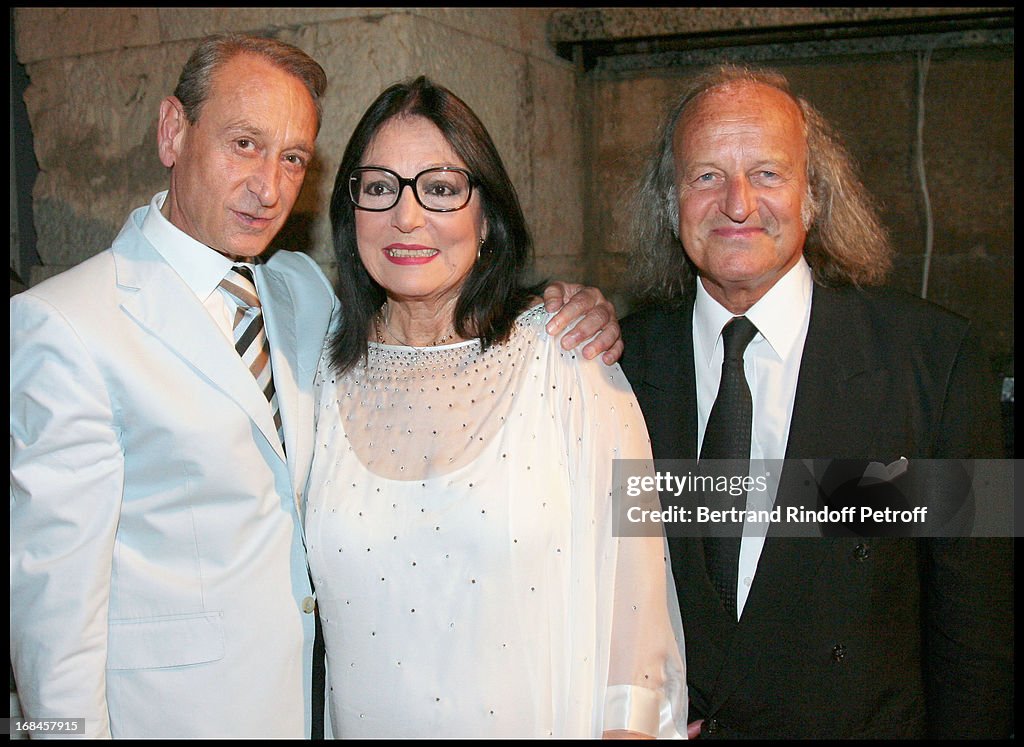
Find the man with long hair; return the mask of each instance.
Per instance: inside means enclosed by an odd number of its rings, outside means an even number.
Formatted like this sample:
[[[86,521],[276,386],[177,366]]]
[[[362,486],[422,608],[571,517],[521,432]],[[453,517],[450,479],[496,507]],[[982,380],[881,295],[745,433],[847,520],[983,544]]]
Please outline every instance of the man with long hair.
[[[625,369],[645,414],[656,459],[862,460],[866,463],[1000,457],[994,392],[984,391],[985,369],[967,320],[919,299],[879,288],[891,265],[891,246],[848,154],[824,119],[776,73],[725,65],[697,78],[672,111],[635,197],[632,242],[640,289],[651,305],[624,321]],[[670,537],[670,553],[685,630],[692,734],[725,738],[1004,737],[1012,733],[1012,547],[1007,539],[953,537],[922,539],[856,536],[792,537],[772,523],[766,535],[743,537],[730,545],[716,538]],[[787,461],[777,486],[775,506],[790,502],[804,479]]]

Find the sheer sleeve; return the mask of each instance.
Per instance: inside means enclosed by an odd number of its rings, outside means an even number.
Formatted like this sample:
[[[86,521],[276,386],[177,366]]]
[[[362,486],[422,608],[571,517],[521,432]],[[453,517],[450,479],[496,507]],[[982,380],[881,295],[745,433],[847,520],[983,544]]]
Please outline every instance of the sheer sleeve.
[[[646,426],[632,389],[618,365],[609,366],[561,351],[564,372],[575,380],[566,383],[562,406],[573,481],[573,516],[575,552],[582,551],[580,539],[591,527],[597,587],[593,590],[597,611],[594,641],[598,652],[594,674],[598,689],[594,691],[593,730],[599,736],[603,731],[626,730],[660,738],[685,738],[688,701],[685,675],[683,631],[664,536],[615,536],[613,494],[616,460],[629,460],[629,471],[653,471],[653,460]]]
[[[624,537],[618,539],[619,547],[615,578],[610,656],[603,731],[622,729],[663,738],[684,738],[686,734],[687,698],[684,663],[683,632],[673,585],[668,578],[667,552],[663,539],[655,537]]]

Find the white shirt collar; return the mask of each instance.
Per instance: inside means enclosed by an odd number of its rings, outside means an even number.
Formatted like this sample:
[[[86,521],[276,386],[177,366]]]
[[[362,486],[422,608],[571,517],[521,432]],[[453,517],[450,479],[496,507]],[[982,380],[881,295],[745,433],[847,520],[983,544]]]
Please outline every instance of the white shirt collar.
[[[216,289],[233,264],[231,260],[185,233],[162,216],[161,209],[168,193],[164,190],[153,197],[141,227],[144,236],[193,291],[201,301],[205,301]]]
[[[780,361],[786,361],[793,352],[809,314],[813,283],[810,269],[802,255],[798,262],[761,297],[744,315],[757,327],[760,334],[755,340],[764,339]],[[724,326],[735,315],[711,297],[698,278],[694,312],[694,333],[700,337],[695,349],[703,351],[705,365],[710,366]]]

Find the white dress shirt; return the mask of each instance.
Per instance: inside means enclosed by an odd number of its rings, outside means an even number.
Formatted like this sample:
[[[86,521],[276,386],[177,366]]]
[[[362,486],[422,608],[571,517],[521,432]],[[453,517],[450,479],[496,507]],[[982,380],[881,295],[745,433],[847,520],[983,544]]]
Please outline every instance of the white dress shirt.
[[[803,258],[744,314],[759,330],[744,352],[744,370],[751,392],[753,407],[751,446],[752,475],[759,468],[754,464],[759,460],[782,460],[785,456],[801,359],[809,321],[813,283],[810,268]],[[698,453],[702,444],[708,419],[718,392],[723,358],[722,328],[735,316],[710,296],[698,281],[693,318],[693,331],[698,417]],[[741,615],[755,574],[767,525],[749,525],[745,527],[740,551],[737,596],[737,617]],[[758,494],[751,492],[748,498],[748,509],[770,509],[771,505],[754,505]],[[770,501],[774,502],[776,479],[776,475],[769,475]]]
[[[237,263],[183,232],[163,216],[161,210],[167,195],[167,190],[154,195],[141,228],[145,237],[192,290],[233,346],[233,319],[237,305],[219,285],[232,266]],[[252,263],[245,263],[252,269]]]

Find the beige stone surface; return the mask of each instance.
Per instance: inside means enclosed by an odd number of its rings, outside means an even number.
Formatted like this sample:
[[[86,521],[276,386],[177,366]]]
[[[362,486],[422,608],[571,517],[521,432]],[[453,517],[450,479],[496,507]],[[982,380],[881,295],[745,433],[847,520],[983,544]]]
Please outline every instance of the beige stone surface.
[[[165,187],[165,172],[156,155],[155,128],[160,99],[172,88],[188,50],[172,45],[133,49],[76,58],[61,58],[27,66],[32,83],[24,97],[33,129],[39,172],[33,193],[39,257],[46,264],[73,264],[106,247],[116,234],[130,209],[144,203],[154,192]]]
[[[410,14],[389,14],[373,20],[355,17],[318,26],[310,50],[329,72],[332,81],[325,102],[325,123],[318,142],[317,170],[309,176],[299,209],[313,211],[316,205],[327,206],[344,147],[361,114],[387,85],[423,74],[448,87],[473,108],[488,129],[516,185],[528,184],[531,159],[531,109],[522,105],[527,98],[527,56],[477,36],[472,36],[432,18]],[[329,227],[325,211],[314,220],[315,241],[310,253],[324,266],[330,265]],[[460,54],[438,54],[438,50],[460,49]]]
[[[628,239],[628,226],[630,218],[630,199],[648,158],[654,147],[664,115],[680,90],[678,79],[658,77],[611,81],[596,87],[594,98],[593,140],[590,144],[594,175],[588,193],[592,206],[589,237],[596,228],[595,244],[600,239],[600,247],[604,254],[600,262],[617,264],[619,260],[609,256],[627,253],[632,249]],[[613,273],[607,277],[617,290],[627,283],[628,273]]]
[[[807,25],[834,25],[873,21],[896,21],[977,14],[989,11],[1006,11],[1008,8],[927,7],[703,7],[652,8],[582,8],[557,10],[551,15],[550,34],[553,41],[572,41],[647,37]]]
[[[16,50],[19,60],[24,64],[46,59],[80,56],[105,51],[155,45],[161,42],[159,11],[154,8],[75,8],[24,7],[16,9]]]
[[[255,31],[274,34],[305,49],[323,64],[330,77],[317,153],[293,217],[274,245],[308,251],[330,274],[332,266],[327,208],[341,153],[359,116],[385,85],[422,72],[447,85],[475,109],[492,134],[518,190],[535,239],[537,263],[533,274],[595,283],[627,310],[629,193],[640,174],[666,110],[696,68],[682,67],[582,72],[554,53],[554,42],[739,30],[812,23],[825,25],[957,13],[967,9],[903,8],[82,8],[16,8],[16,51],[32,82],[25,96],[40,171],[33,193],[38,249],[45,266],[31,269],[32,281],[77,262],[108,245],[130,211],[166,185],[166,174],[155,154],[155,127],[159,100],[173,89],[180,68],[199,36],[216,31]],[[931,61],[925,98],[925,158],[935,231],[931,281],[935,299],[979,321],[994,351],[1012,361],[1013,195],[1013,42],[1008,48],[978,46],[937,49]],[[917,293],[924,263],[925,211],[915,160],[918,58],[912,51],[787,59],[773,64],[832,121],[860,164],[865,184],[876,198],[898,254],[893,284]],[[12,257],[19,237],[12,230]]]
[[[579,159],[579,140],[571,128],[572,66],[554,57],[546,43],[547,10],[390,8],[151,9],[51,9],[19,10],[17,30],[31,82],[26,97],[40,170],[34,190],[38,251],[47,267],[69,266],[108,246],[131,208],[144,204],[154,192],[166,188],[166,172],[156,156],[155,127],[160,99],[172,91],[181,67],[199,36],[216,31],[265,30],[310,52],[324,67],[330,78],[317,154],[292,218],[274,245],[307,250],[328,272],[332,267],[327,209],[341,153],[361,113],[387,84],[424,73],[462,96],[487,125],[518,189],[535,234],[560,253],[568,252],[570,234],[581,249],[577,198],[566,201],[563,196],[576,188],[571,172]],[[56,24],[76,39],[61,45],[46,44],[43,30]],[[534,197],[537,188],[559,192],[568,211],[552,211],[549,197]],[[70,30],[90,23],[106,26],[106,34],[71,34]],[[538,170],[552,176],[538,181]]]
[[[555,8],[507,7],[503,8],[411,8],[407,10],[411,13],[457,29],[469,35],[478,37],[542,59],[552,57],[552,49],[548,40],[548,20]]]
[[[580,121],[575,78],[571,71],[557,65],[536,63],[529,66],[532,147],[525,163],[527,175],[523,184],[517,183],[533,236],[537,261],[543,267],[553,267],[554,258],[574,258],[566,271],[556,276],[561,279],[580,280],[586,276],[584,260],[585,255],[583,222],[584,218],[583,166],[585,161],[580,133],[585,124]]]
[[[994,369],[1003,370],[1013,356],[1014,201],[1013,194],[1013,71],[1011,54],[999,49],[957,49],[932,56],[923,97],[924,156],[933,232],[928,298],[975,321],[992,358]],[[849,56],[773,65],[787,75],[795,91],[807,97],[831,121],[859,165],[863,181],[880,208],[880,214],[897,254],[891,284],[913,294],[921,294],[926,246],[925,198],[916,163],[919,66],[918,55],[904,54]],[[585,236],[592,281],[613,297],[626,296],[629,268],[623,244],[630,215],[615,191],[600,186],[617,176],[631,185],[638,178],[666,111],[697,69],[681,68],[616,76],[592,82],[590,138],[585,146],[594,176],[587,189],[588,213]]]
[[[250,32],[254,31],[278,33],[292,31],[347,18],[387,12],[388,9],[326,7],[322,8],[308,7],[211,7],[207,8],[163,8],[159,10],[163,42],[197,39],[208,34],[230,32]]]

